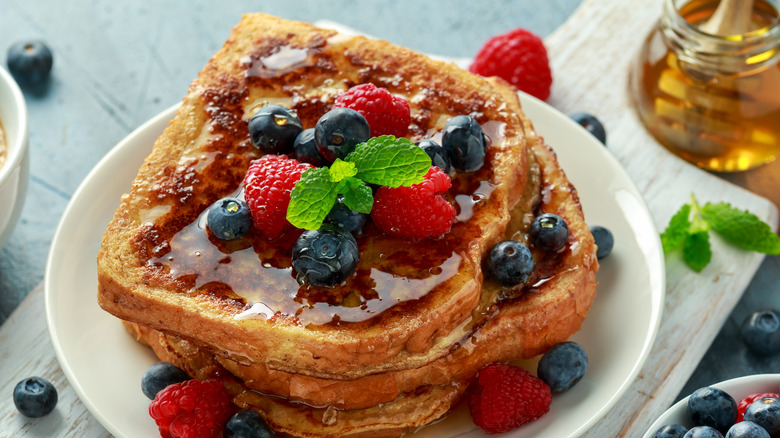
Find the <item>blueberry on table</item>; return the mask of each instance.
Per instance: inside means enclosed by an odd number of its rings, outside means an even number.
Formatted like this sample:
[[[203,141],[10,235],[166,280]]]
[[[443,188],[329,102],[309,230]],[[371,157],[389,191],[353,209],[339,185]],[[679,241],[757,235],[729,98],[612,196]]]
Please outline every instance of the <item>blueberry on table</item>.
[[[712,427],[708,426],[697,426],[692,428],[685,434],[683,438],[723,438],[723,434],[718,430]]]
[[[192,379],[187,373],[170,363],[166,362],[158,362],[149,367],[143,374],[141,383],[142,391],[146,397],[153,401],[157,393],[164,389],[169,385],[183,382]]]
[[[736,420],[738,412],[737,408],[737,404],[733,397],[724,391],[714,387],[703,387],[693,392],[689,398],[687,406],[687,414],[692,423],[696,426],[709,426],[716,429],[721,433],[725,433],[728,429]]]
[[[300,285],[306,284],[316,286],[332,287],[343,282],[355,271],[359,258],[357,242],[351,233],[340,227],[332,224],[324,224],[317,230],[305,231],[296,241],[293,247],[292,258],[292,264],[297,274],[296,279]]]
[[[568,240],[569,234],[568,227],[564,219],[557,215],[550,213],[545,213],[536,217],[531,224],[529,231],[530,237],[535,246],[544,251],[552,252],[556,252],[563,248]]]
[[[780,352],[780,312],[773,309],[758,310],[745,319],[741,327],[741,336],[748,349],[757,354],[762,355],[772,355]]]
[[[50,413],[56,406],[58,399],[58,394],[56,388],[47,380],[37,376],[33,376],[22,380],[14,387],[13,397],[14,403],[18,411],[24,416],[35,418],[44,416]]]
[[[297,161],[304,163],[308,163],[318,167],[328,166],[329,162],[324,159],[318,151],[316,142],[314,136],[314,128],[309,128],[302,131],[297,136],[294,142],[293,149]]]
[[[728,431],[725,438],[771,438],[770,434],[762,427],[751,421],[742,421],[732,426]]]
[[[592,115],[587,113],[578,112],[570,115],[570,118],[582,126],[602,143],[606,145],[606,131],[599,119]]]
[[[538,364],[537,371],[537,376],[549,386],[552,392],[564,392],[570,389],[582,379],[588,367],[588,358],[586,353],[580,345],[571,341],[567,341],[555,345],[543,355]]]
[[[210,208],[207,214],[207,226],[216,237],[222,240],[232,240],[243,236],[249,231],[253,223],[251,212],[246,202],[237,198],[231,197],[225,197],[214,203]]]
[[[524,244],[511,240],[498,243],[494,246],[488,255],[487,264],[492,277],[502,284],[508,286],[516,285],[524,282],[530,275],[533,269],[533,260],[531,252]]]
[[[451,169],[451,162],[450,157],[446,150],[441,145],[430,139],[423,139],[416,143],[420,148],[422,148],[431,159],[432,165],[440,168],[445,173],[449,173]]]
[[[370,137],[370,127],[364,116],[352,109],[339,107],[324,114],[317,122],[314,133],[318,150],[322,157],[329,162],[333,162],[338,158],[343,159],[354,150],[357,145],[367,141]]]
[[[590,227],[590,231],[594,238],[597,248],[597,259],[603,259],[611,253],[614,245],[614,237],[610,230],[602,226],[596,225]]]
[[[7,63],[9,71],[20,85],[29,86],[41,85],[47,81],[53,64],[53,56],[51,51],[46,44],[40,41],[27,41],[17,43],[13,45],[8,49],[7,56]]]
[[[483,166],[486,153],[486,140],[481,127],[476,120],[471,117],[463,115],[459,115],[451,118],[446,124],[442,132],[442,147],[446,150],[450,157],[452,167],[460,171],[467,172],[475,171]]]
[[[745,411],[744,417],[744,421],[749,421],[755,423],[763,428],[773,437],[780,435],[780,398],[772,397],[766,397],[755,401],[749,405]]]
[[[669,425],[665,425],[658,429],[652,437],[653,438],[683,438],[688,431],[688,429],[682,425],[678,424],[673,424]]]
[[[259,413],[249,410],[241,410],[231,416],[225,426],[223,433],[224,438],[271,438],[276,436]]]
[[[249,122],[248,128],[252,145],[267,154],[285,154],[292,153],[295,140],[299,133],[303,130],[301,121],[296,112],[280,105],[271,104],[261,107],[253,116]]]

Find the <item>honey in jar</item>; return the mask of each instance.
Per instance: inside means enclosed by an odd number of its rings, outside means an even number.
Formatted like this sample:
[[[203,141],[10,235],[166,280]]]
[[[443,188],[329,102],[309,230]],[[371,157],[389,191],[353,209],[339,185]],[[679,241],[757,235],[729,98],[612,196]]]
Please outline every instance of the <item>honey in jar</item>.
[[[646,39],[631,73],[631,94],[641,120],[658,141],[674,153],[704,169],[725,172],[746,170],[774,160],[780,149],[780,23],[777,0],[754,0],[749,15],[745,14],[744,32],[724,35],[709,33],[706,25],[718,7],[720,0],[665,0],[663,16],[658,25]]]

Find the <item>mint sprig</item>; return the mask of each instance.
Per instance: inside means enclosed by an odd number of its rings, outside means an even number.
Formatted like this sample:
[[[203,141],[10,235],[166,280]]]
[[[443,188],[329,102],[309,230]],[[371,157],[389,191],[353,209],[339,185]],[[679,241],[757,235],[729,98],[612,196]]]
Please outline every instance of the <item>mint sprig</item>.
[[[339,195],[343,195],[343,203],[353,211],[369,214],[373,205],[373,191],[366,183],[391,187],[410,186],[422,182],[431,165],[431,160],[427,154],[408,139],[391,136],[378,136],[358,145],[344,160],[336,159],[329,168],[314,168],[306,170],[292,190],[286,218],[295,227],[310,230],[318,229],[336,202]]]
[[[774,255],[780,254],[780,237],[772,231],[770,226],[748,211],[735,208],[727,203],[708,203],[701,207],[692,193],[690,204],[684,204],[671,219],[668,226],[661,235],[662,246],[665,253],[670,253],[681,248],[684,261],[693,271],[700,272],[711,262],[712,254],[709,239],[709,231],[713,230],[725,240],[743,249]]]

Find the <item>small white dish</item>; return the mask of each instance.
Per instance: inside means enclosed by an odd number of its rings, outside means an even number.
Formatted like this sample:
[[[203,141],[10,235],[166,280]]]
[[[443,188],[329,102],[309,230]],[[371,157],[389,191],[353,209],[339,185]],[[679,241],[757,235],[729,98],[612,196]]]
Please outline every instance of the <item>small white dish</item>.
[[[572,339],[584,347],[589,356],[590,366],[583,380],[569,392],[554,395],[550,414],[505,435],[514,438],[562,438],[583,436],[594,423],[607,414],[638,374],[652,345],[660,320],[665,288],[664,262],[658,233],[639,192],[617,161],[598,140],[566,116],[533,97],[521,95],[525,110],[539,132],[556,151],[560,162],[577,189],[589,224],[607,226],[615,237],[615,248],[609,257],[602,260],[597,279],[600,283],[596,300],[580,331]],[[115,210],[153,144],[175,114],[174,106],[145,123],[122,141],[100,161],[73,195],[55,234],[47,265],[45,284],[45,303],[50,336],[62,369],[80,399],[106,429],[116,437],[155,436],[156,428],[147,411],[149,402],[139,388],[144,370],[156,361],[153,353],[130,337],[117,319],[99,308],[96,298],[97,276],[95,260],[103,233]],[[476,438],[486,436],[474,426],[467,411],[458,408],[444,420],[415,434],[414,438],[443,437]]]
[[[0,67],[0,123],[5,134],[6,144],[5,158],[0,166],[0,249],[6,243],[20,216],[26,193],[29,176],[28,125],[28,119],[26,105],[23,95],[15,81],[7,71]]]
[[[724,391],[733,397],[737,403],[743,398],[749,395],[759,393],[780,393],[780,374],[761,374],[745,376],[721,382],[708,386],[716,387]],[[688,396],[675,404],[661,415],[650,427],[642,438],[652,438],[656,431],[665,425],[680,424],[690,429],[693,425],[688,418],[687,413]]]

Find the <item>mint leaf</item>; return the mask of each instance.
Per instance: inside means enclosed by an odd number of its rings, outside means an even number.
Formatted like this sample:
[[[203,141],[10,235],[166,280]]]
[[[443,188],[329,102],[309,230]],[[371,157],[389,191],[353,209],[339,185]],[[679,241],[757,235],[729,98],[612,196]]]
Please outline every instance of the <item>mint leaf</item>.
[[[298,228],[310,230],[318,229],[336,201],[338,183],[332,180],[330,168],[312,168],[305,171],[290,193],[291,198],[286,217],[291,224]]]
[[[342,161],[342,160],[338,158],[330,165],[330,172],[332,181],[339,182],[348,177],[354,177],[357,173],[356,167],[355,163]]]
[[[360,179],[353,177],[346,177],[338,185],[337,189],[338,193],[343,195],[343,202],[346,207],[354,211],[367,214],[371,212],[374,200],[372,190]]]
[[[677,213],[674,214],[670,220],[669,224],[661,235],[661,239],[663,250],[666,254],[680,247],[683,243],[688,234],[690,223],[689,218],[691,207],[689,204],[684,204]]]
[[[716,204],[708,203],[702,208],[702,216],[721,237],[741,248],[772,255],[780,254],[780,237],[772,231],[770,226],[762,221],[756,216],[750,212],[737,209],[726,203],[721,202]]]
[[[684,240],[683,245],[683,259],[690,268],[697,272],[701,272],[710,262],[712,255],[709,240],[709,235],[707,231],[698,231],[687,235]]]
[[[368,183],[391,187],[410,186],[422,182],[431,165],[430,157],[420,148],[408,139],[386,135],[369,139],[367,142],[357,145],[356,149],[345,158],[346,161],[355,163],[357,170],[356,177]]]

